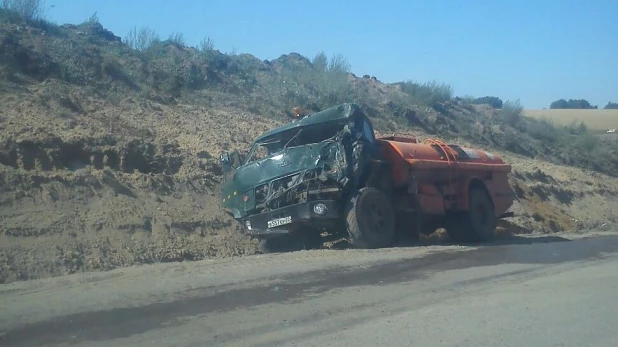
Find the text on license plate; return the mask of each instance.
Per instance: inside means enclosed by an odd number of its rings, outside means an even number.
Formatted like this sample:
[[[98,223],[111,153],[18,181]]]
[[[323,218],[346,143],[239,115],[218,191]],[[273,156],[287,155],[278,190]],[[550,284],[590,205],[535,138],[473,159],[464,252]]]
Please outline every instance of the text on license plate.
[[[268,221],[267,224],[268,224],[268,228],[271,228],[287,224],[290,224],[292,221],[291,215],[286,217],[280,218]]]

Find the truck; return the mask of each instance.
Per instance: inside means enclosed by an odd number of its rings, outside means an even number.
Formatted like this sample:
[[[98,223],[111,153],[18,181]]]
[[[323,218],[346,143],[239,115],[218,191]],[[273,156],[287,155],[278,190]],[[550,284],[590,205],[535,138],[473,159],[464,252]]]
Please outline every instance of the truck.
[[[221,153],[220,161],[223,174],[220,194],[223,210],[235,219],[243,232],[258,239],[263,252],[282,252],[319,247],[324,243],[321,235],[325,232],[343,237],[354,247],[367,249],[389,247],[402,235],[429,234],[443,227],[453,242],[470,243],[491,241],[498,219],[513,216],[508,210],[516,198],[507,178],[511,168],[499,155],[430,138],[420,141],[414,136],[376,136],[371,120],[357,103],[345,103],[328,108],[266,132],[259,136],[244,154],[237,150]]]

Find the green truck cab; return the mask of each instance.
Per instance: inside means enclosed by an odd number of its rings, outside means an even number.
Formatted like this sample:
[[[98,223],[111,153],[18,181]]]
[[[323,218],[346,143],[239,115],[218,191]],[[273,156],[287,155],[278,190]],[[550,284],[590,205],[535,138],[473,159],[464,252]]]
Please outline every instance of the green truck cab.
[[[223,171],[223,181],[221,187],[221,200],[225,211],[241,223],[244,232],[261,240],[263,250],[271,251],[302,247],[312,248],[320,244],[320,233],[325,230],[346,230],[346,204],[365,184],[369,177],[371,160],[376,154],[374,130],[370,121],[356,104],[347,103],[332,107],[266,132],[256,139],[245,155],[235,152],[222,154],[220,159]],[[380,240],[358,239],[357,244],[365,243],[367,247],[380,244]],[[384,195],[381,201],[389,203]],[[384,232],[387,238],[389,233],[387,228]]]

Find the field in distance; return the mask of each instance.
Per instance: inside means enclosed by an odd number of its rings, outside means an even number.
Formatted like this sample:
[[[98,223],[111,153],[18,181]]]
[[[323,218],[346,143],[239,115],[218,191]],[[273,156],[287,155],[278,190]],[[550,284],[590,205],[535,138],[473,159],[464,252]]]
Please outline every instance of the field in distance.
[[[569,125],[574,121],[578,123],[581,121],[592,131],[600,131],[604,132],[610,129],[618,129],[618,109],[528,109],[523,111],[525,116],[540,119],[546,119],[551,121],[556,125]]]

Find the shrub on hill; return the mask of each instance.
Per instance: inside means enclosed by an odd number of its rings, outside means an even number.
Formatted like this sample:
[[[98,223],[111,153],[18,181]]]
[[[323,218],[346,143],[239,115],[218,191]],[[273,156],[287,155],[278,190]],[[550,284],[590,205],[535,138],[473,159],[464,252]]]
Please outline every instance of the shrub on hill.
[[[469,101],[473,104],[478,104],[476,105],[485,104],[489,105],[492,107],[497,109],[501,109],[503,106],[503,102],[500,98],[493,96],[487,96],[483,97],[475,98]]]
[[[44,0],[2,0],[0,3],[0,9],[4,10],[2,15],[6,15],[23,20],[30,21],[38,20],[42,17],[44,10]]]
[[[508,100],[510,101],[505,102],[502,108],[499,113],[501,119],[508,124],[512,126],[517,126],[521,121],[522,117],[522,113],[524,108],[519,99],[514,101]]]
[[[410,102],[420,106],[435,107],[445,102],[450,101],[453,97],[453,90],[451,86],[445,83],[440,83],[436,81],[433,81],[422,83],[412,81],[408,81],[399,84],[403,92],[407,94]]]

